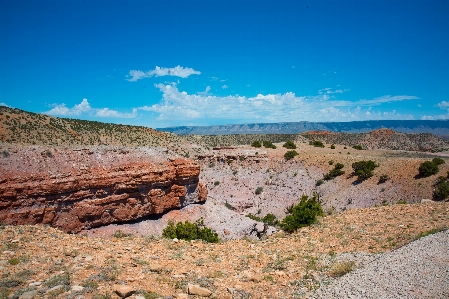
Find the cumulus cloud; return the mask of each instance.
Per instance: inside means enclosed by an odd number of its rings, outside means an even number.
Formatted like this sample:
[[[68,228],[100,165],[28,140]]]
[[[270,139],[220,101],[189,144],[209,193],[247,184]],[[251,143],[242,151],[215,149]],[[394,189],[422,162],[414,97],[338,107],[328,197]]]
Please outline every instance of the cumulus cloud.
[[[210,86],[206,86],[206,87],[205,91],[201,92],[198,92],[198,94],[203,95],[207,95],[211,89],[211,87]],[[172,85],[173,87],[173,84]]]
[[[139,70],[130,70],[126,80],[132,82],[134,82],[144,78],[149,78],[154,76],[158,77],[163,76],[175,76],[183,78],[187,78],[191,75],[199,75],[202,73],[191,68],[184,68],[179,65],[172,68],[168,68],[156,66],[154,70],[151,70],[146,72]]]
[[[449,105],[449,102],[443,101],[437,104],[437,106],[441,109],[448,109]]]
[[[137,109],[156,113],[158,126],[193,125],[200,125],[220,122],[235,123],[249,122],[330,121],[346,121],[380,119],[413,119],[412,115],[399,113],[395,111],[379,111],[372,108],[383,103],[416,99],[414,96],[385,96],[369,100],[350,101],[336,100],[328,94],[319,94],[315,96],[299,96],[291,92],[280,94],[259,94],[253,97],[248,97],[236,95],[231,95],[222,97],[210,95],[196,94],[189,94],[184,91],[180,91],[176,85],[154,84],[162,93],[162,100],[157,104],[141,107]]]
[[[227,89],[229,86],[225,84],[225,85],[222,86],[222,89]]]
[[[52,109],[43,113],[45,114],[59,116],[79,116],[86,115],[98,117],[126,118],[134,118],[137,114],[137,109],[133,109],[133,113],[121,113],[117,111],[106,108],[92,108],[85,97],[80,104],[75,105],[71,108],[69,108],[64,104],[54,104]]]

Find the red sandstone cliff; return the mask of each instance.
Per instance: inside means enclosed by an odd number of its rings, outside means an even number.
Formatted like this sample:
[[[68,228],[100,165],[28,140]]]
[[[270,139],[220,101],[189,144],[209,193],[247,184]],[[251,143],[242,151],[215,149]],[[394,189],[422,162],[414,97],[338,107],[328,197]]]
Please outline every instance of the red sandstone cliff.
[[[170,160],[164,157],[163,153],[152,150],[144,150],[124,148],[81,149],[82,150],[60,149],[44,149],[40,147],[21,147],[3,150],[9,154],[3,156],[0,162],[0,221],[10,224],[29,224],[42,223],[57,227],[67,232],[78,232],[83,229],[105,225],[110,223],[127,221],[181,207],[206,200],[207,191],[199,180],[200,166],[191,160],[183,159]]]

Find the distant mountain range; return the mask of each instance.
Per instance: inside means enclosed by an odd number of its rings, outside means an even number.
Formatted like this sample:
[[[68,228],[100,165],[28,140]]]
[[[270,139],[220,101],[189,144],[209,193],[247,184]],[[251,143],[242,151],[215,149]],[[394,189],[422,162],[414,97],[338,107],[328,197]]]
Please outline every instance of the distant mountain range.
[[[185,126],[166,128],[158,128],[159,131],[170,132],[180,135],[216,135],[239,134],[296,134],[311,131],[323,131],[353,133],[364,133],[379,129],[386,128],[399,132],[408,133],[431,133],[449,140],[449,120],[374,120],[372,121],[336,122],[297,122],[275,123],[243,124],[227,125],[205,126]]]

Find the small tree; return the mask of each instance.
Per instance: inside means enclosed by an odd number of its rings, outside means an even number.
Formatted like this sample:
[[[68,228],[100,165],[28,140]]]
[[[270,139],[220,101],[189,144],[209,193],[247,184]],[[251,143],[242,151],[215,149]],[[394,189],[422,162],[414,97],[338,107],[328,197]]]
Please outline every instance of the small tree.
[[[289,140],[282,146],[288,149],[296,149],[296,146],[294,142],[290,140]]]
[[[438,182],[434,191],[434,198],[437,200],[443,200],[449,196],[449,183],[446,181],[448,180],[440,180],[439,184]]]
[[[296,205],[288,209],[291,214],[287,215],[281,222],[280,225],[282,229],[290,233],[295,231],[299,228],[310,225],[316,221],[317,217],[323,215],[323,211],[320,203],[317,198],[315,193],[312,198],[305,195],[302,196],[300,202]]]
[[[445,161],[443,159],[436,157],[438,158],[434,158],[433,157],[432,162],[437,165],[445,164]]]
[[[330,147],[331,149],[335,149],[335,145],[333,143]]]
[[[276,147],[272,142],[268,141],[263,141],[263,145],[265,148],[269,148],[276,149]]]
[[[284,158],[287,160],[293,159],[294,157],[298,155],[298,153],[294,150],[290,151],[288,151],[284,154]]]
[[[329,173],[324,175],[324,179],[326,180],[330,180],[338,176],[344,175],[345,171],[341,170],[344,166],[342,163],[337,163],[334,167],[334,169],[330,170]]]
[[[263,191],[263,187],[257,187],[255,191],[255,194],[258,195],[262,193]]]
[[[260,141],[255,141],[250,145],[253,147],[260,148],[262,145]]]
[[[438,167],[438,165],[430,161],[426,161],[422,163],[421,164],[419,167],[419,174],[424,177],[428,177],[432,175],[437,174],[439,170]]]
[[[185,223],[179,222],[175,225],[172,220],[168,224],[164,229],[162,233],[163,237],[172,239],[176,238],[190,241],[193,240],[200,239],[212,243],[218,243],[219,241],[218,234],[214,232],[209,228],[205,226],[201,218],[194,223],[190,223],[189,221],[185,221]]]
[[[310,140],[309,145],[314,145],[312,146],[324,148],[325,147],[323,143],[321,142],[323,141],[316,140],[315,141],[311,141]]]
[[[358,180],[363,181],[373,176],[373,170],[378,166],[374,161],[370,160],[368,161],[364,161],[354,162],[352,165],[353,171],[354,169],[354,173],[358,178]]]

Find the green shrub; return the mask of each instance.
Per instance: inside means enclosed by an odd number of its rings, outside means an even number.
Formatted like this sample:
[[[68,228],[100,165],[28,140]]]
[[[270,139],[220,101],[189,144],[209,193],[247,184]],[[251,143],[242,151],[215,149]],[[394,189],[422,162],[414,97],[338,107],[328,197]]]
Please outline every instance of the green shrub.
[[[269,148],[276,149],[276,147],[272,142],[268,141],[263,141],[263,145],[265,148]]]
[[[379,183],[383,183],[390,179],[388,175],[384,174],[380,176],[379,179]]]
[[[421,164],[419,167],[419,174],[424,177],[428,177],[432,175],[437,174],[439,170],[438,167],[438,165],[430,161],[426,161],[422,163]]]
[[[331,159],[328,163],[330,164],[328,165],[333,165],[334,163],[333,159],[332,161]]]
[[[255,194],[258,195],[262,193],[263,191],[263,187],[257,187],[255,191]]]
[[[330,180],[336,177],[344,174],[346,172],[341,170],[344,166],[343,164],[339,163],[337,163],[334,167],[334,169],[330,170],[329,173],[324,175],[324,179],[326,180]]]
[[[325,147],[323,143],[322,142],[318,140],[313,140],[315,141],[311,141],[310,140],[309,145],[314,145],[312,146],[324,148]]]
[[[262,218],[262,222],[263,222],[269,225],[273,226],[278,224],[278,220],[277,220],[275,215],[270,213],[268,214]]]
[[[16,265],[20,263],[18,262],[20,262],[18,258],[12,258],[8,260],[8,263],[11,265]]]
[[[439,158],[434,158],[433,157],[432,162],[437,165],[445,164],[445,161],[443,159]]]
[[[300,202],[292,207],[288,208],[291,214],[287,215],[280,223],[281,228],[287,232],[293,232],[302,227],[307,226],[315,222],[318,216],[322,216],[323,212],[321,205],[317,198],[315,193],[312,198],[305,195],[302,196]]]
[[[262,218],[259,217],[250,213],[245,216],[255,221],[257,221],[262,222]]]
[[[214,184],[214,186],[217,186],[221,183],[219,181],[215,181]]]
[[[333,143],[330,147],[331,149],[335,149],[335,145]]]
[[[283,147],[289,149],[296,149],[296,146],[294,142],[290,140],[288,140],[288,141],[284,143]]]
[[[323,184],[325,182],[321,179],[316,182],[316,186],[319,186]]]
[[[353,171],[354,169],[354,174],[357,176],[359,181],[363,181],[373,176],[373,170],[377,167],[379,166],[374,161],[370,160],[368,161],[364,161],[354,162],[352,165]]]
[[[446,181],[448,180],[440,180],[436,185],[434,192],[434,198],[437,200],[442,200],[446,199],[449,195],[449,182]]]
[[[162,235],[164,238],[168,238],[172,239],[174,238],[181,239],[189,241],[199,239],[212,243],[218,243],[219,241],[218,234],[214,232],[209,228],[205,226],[201,218],[194,223],[190,223],[189,221],[179,222],[175,225],[171,220],[168,224],[167,227],[163,229]]]
[[[260,141],[255,141],[250,145],[253,147],[260,148],[262,145]]]
[[[363,150],[363,149],[361,145],[354,145],[353,148],[357,150]]]
[[[288,151],[284,154],[284,158],[287,160],[293,159],[294,157],[298,155],[298,153],[294,150],[290,151]]]

